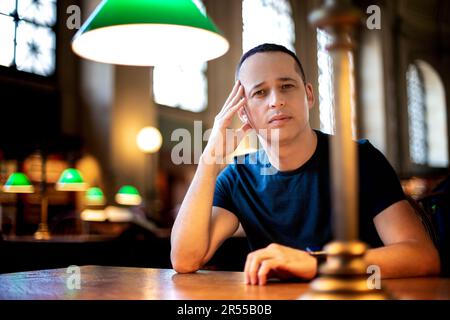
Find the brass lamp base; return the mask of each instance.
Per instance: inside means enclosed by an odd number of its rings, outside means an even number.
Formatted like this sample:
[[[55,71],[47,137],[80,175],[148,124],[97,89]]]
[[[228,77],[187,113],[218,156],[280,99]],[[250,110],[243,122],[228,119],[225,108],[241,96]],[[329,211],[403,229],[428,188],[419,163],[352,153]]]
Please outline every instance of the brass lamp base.
[[[332,242],[325,247],[327,258],[326,262],[319,267],[319,277],[311,282],[309,291],[299,297],[298,300],[385,300],[393,298],[381,289],[371,289],[368,282],[367,266],[363,258],[367,247],[364,243],[357,241],[351,242]]]
[[[34,238],[38,240],[49,240],[51,237],[48,227],[46,223],[40,223],[38,229],[34,234]]]

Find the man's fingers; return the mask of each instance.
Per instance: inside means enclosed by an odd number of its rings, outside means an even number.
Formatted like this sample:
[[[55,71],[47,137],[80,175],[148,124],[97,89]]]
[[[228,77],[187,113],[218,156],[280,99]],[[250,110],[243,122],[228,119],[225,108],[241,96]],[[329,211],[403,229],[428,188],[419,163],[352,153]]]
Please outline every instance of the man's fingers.
[[[233,99],[234,101],[237,96],[239,99],[243,92],[243,88],[239,81],[237,81],[234,86],[231,93],[230,94],[224,104],[218,115],[219,116],[223,114],[226,110],[230,108],[230,106],[233,106]],[[242,92],[239,91],[241,90]]]
[[[245,98],[241,98],[241,100],[236,104],[232,107],[226,110],[224,115],[223,118],[225,120],[231,119],[237,111],[245,105],[246,101],[246,99]]]
[[[253,254],[251,252],[249,255],[248,253],[246,260],[244,268],[244,273],[245,283],[247,284],[251,284],[251,281],[249,271],[251,262],[253,258]]]
[[[250,284],[250,281],[248,275],[248,268],[249,262],[248,264],[249,256],[247,256],[246,262],[244,268],[244,280],[245,284]]]
[[[230,100],[229,106],[230,104],[229,108],[231,108],[235,105],[242,99],[244,98],[244,89],[242,85],[240,85],[235,95],[231,101]]]
[[[294,276],[306,279],[311,279],[317,274],[317,263],[316,259],[305,252],[300,250],[294,249],[277,244],[271,244],[263,249],[258,250],[248,255],[245,268],[245,275],[246,283],[257,284],[263,285],[267,283],[267,279],[273,276],[282,279]]]
[[[245,280],[247,284],[257,284],[258,280],[258,272],[260,265],[260,263],[264,260],[271,258],[271,253],[266,249],[260,249],[249,254],[247,257],[246,263],[244,269],[245,276]]]
[[[233,108],[244,98],[243,93],[243,86],[240,85],[236,93],[235,94],[228,103],[226,103],[218,115],[218,117],[223,117],[229,110]]]
[[[252,285],[256,285],[258,281],[258,271],[260,266],[261,260],[259,257],[253,257],[255,258],[251,259],[248,271],[250,282]]]
[[[240,84],[239,80],[237,80],[234,85],[230,94],[224,104],[224,106],[227,106],[232,99],[235,95],[240,85]]]
[[[260,267],[257,274],[258,278],[258,284],[261,285],[265,285],[267,282],[268,276],[270,272],[278,267],[278,263],[277,260],[273,259],[268,259],[270,260],[265,260],[261,262]]]
[[[231,108],[230,108],[225,111],[224,110],[224,114],[220,115],[220,122],[221,122],[223,127],[227,128],[231,123],[233,117],[236,112],[245,105],[245,98],[242,98],[240,102],[235,105]]]

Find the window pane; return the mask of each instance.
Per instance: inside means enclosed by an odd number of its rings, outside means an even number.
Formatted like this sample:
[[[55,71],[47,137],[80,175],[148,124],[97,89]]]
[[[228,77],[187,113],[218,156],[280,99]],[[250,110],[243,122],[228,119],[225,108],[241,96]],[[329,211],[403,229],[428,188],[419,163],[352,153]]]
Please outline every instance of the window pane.
[[[423,80],[424,97],[425,101],[427,137],[427,149],[428,153],[427,158],[429,166],[444,168],[448,166],[448,150],[447,117],[445,93],[444,86],[439,75],[433,67],[424,61],[418,60],[415,65],[416,65]]]
[[[423,165],[427,164],[426,122],[425,121],[425,103],[423,85],[421,81],[417,67],[415,65],[411,65],[408,70],[407,75],[407,99],[409,122],[409,139],[410,157],[413,162],[417,164]]]
[[[243,0],[242,6],[243,26],[243,51],[245,52],[258,45],[264,43],[274,43],[283,45],[295,52],[294,48],[295,38],[295,28],[290,4],[288,0]]]
[[[361,87],[360,93],[362,105],[361,114],[363,122],[364,132],[363,136],[371,141],[381,152],[386,153],[386,122],[384,85],[383,64],[383,59],[381,37],[379,33],[367,32],[362,38],[362,42],[360,47],[361,57],[360,65]]]
[[[0,36],[0,65],[6,66],[10,66],[13,62],[14,56],[14,44],[15,28],[15,24],[13,18],[8,16],[2,15],[0,13],[0,31],[1,29]]]
[[[9,14],[10,14],[14,11],[16,4],[16,0],[1,0],[0,3],[0,13]],[[2,30],[1,28],[0,30]]]
[[[45,76],[53,74],[55,67],[55,34],[50,28],[42,27],[22,21],[20,21],[17,28],[17,35],[16,39],[17,43],[16,50],[16,61],[17,69],[23,71],[30,72]]]
[[[170,66],[172,65],[162,66],[158,66],[154,68],[153,77],[153,89],[156,102],[163,105],[175,107],[194,112],[200,112],[206,109],[207,103],[207,83],[205,74],[207,67],[207,62],[202,63],[192,63],[184,65]]]
[[[53,26],[56,22],[56,0],[20,0],[18,3],[18,10],[19,18],[31,21],[37,24],[49,26]]]
[[[322,131],[329,134],[334,134],[335,131],[334,120],[333,89],[332,84],[333,84],[332,73],[332,60],[326,49],[326,47],[331,40],[329,35],[318,28],[317,33],[317,42],[318,48],[317,53],[318,65],[319,103],[320,125],[321,132]]]
[[[329,34],[317,28],[317,60],[318,66],[319,104],[320,130],[331,135],[335,133],[335,114],[336,110],[333,84],[334,78],[333,61],[326,47],[331,43],[332,39]],[[349,81],[349,86],[351,121],[352,135],[353,139],[357,139],[356,108],[356,99],[354,69],[354,61],[353,54],[347,52],[347,58],[349,63],[348,68],[349,72],[346,79],[340,79],[343,81]]]

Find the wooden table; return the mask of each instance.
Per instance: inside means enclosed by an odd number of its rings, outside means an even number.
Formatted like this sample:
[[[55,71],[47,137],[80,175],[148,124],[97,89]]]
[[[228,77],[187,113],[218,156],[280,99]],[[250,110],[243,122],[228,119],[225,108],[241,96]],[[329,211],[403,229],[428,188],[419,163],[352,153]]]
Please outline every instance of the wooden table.
[[[0,300],[12,299],[43,300],[83,300],[87,299],[102,300],[128,299],[135,300],[258,300],[294,300],[308,289],[308,283],[300,282],[283,283],[277,282],[272,282],[265,286],[253,286],[243,284],[243,272],[200,271],[194,274],[178,274],[171,269],[129,268],[121,267],[92,266],[81,266],[80,270],[81,280],[79,289],[68,289],[69,276],[73,276],[65,268],[14,273],[0,275]],[[450,300],[450,279],[438,278],[411,278],[405,279],[382,280],[382,285],[399,299],[425,299]]]
[[[4,241],[8,243],[69,243],[79,243],[98,242],[111,241],[117,238],[117,236],[107,235],[99,235],[82,234],[78,235],[52,235],[50,239],[43,239],[39,240],[35,239],[33,235],[18,236],[14,235],[5,236]]]

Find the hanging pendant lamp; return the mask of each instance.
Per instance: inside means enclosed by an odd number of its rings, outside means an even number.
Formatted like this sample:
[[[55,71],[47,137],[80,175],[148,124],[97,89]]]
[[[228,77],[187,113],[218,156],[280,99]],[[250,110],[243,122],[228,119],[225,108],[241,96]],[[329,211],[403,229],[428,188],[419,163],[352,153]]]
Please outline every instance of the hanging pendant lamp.
[[[191,61],[206,61],[219,57],[228,51],[229,43],[221,34],[211,19],[205,14],[190,0],[103,0],[74,36],[72,43],[72,48],[75,53],[84,58],[104,63],[141,66],[152,66],[165,63],[181,63]]]

